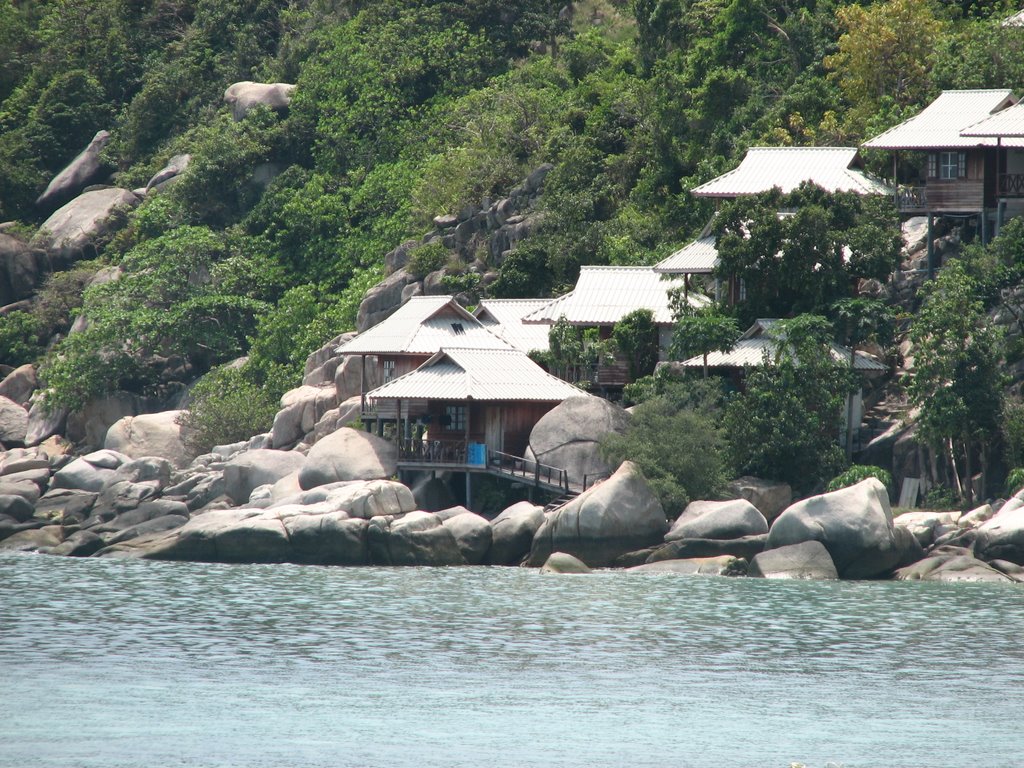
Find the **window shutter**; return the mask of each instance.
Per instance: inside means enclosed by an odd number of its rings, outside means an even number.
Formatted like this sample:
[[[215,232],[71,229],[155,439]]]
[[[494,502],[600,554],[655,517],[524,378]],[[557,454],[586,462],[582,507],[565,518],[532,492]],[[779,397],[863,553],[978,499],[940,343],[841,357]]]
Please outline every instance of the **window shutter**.
[[[934,178],[938,176],[937,165],[937,155],[931,152],[928,156],[928,163],[927,176],[930,178]]]
[[[967,176],[966,167],[966,153],[961,151],[958,155],[958,178],[964,178]]]

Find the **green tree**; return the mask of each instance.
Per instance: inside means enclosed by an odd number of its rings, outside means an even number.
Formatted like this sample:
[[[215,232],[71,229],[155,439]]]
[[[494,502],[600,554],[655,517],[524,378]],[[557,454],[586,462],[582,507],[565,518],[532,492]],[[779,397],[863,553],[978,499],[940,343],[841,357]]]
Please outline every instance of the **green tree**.
[[[673,300],[675,324],[670,352],[671,360],[684,360],[699,353],[703,358],[703,377],[708,378],[708,355],[713,352],[727,352],[733,349],[739,336],[739,329],[735,318],[722,312],[721,308],[714,304],[699,308],[692,308],[688,302]]]
[[[603,456],[613,465],[628,459],[638,464],[671,519],[677,517],[690,500],[712,498],[723,490],[729,476],[725,436],[720,419],[721,392],[716,383],[705,381],[693,381],[667,385],[663,392],[634,407],[629,427],[624,435],[612,433],[601,438],[600,449]]]
[[[613,326],[611,337],[620,352],[627,360],[630,379],[635,380],[652,373],[659,359],[659,332],[651,310],[642,308],[626,315]]]
[[[744,391],[734,396],[727,406],[724,421],[733,463],[742,472],[785,481],[799,491],[807,491],[837,474],[845,464],[843,451],[839,444],[845,398],[854,389],[849,367],[831,357],[831,324],[824,317],[805,315],[786,321],[780,321],[771,328],[775,350],[760,365],[747,371]]]
[[[191,390],[188,408],[178,417],[178,421],[184,428],[183,433],[187,446],[197,454],[209,452],[214,446],[246,440],[255,435],[269,431],[278,408],[278,397],[266,388],[255,383],[244,369],[232,367],[218,367],[202,377]]]
[[[954,261],[923,289],[924,300],[911,328],[910,339],[913,344],[914,369],[908,383],[908,397],[919,410],[917,421],[920,436],[946,461],[956,491],[969,506],[974,499],[973,479],[976,453],[981,455],[982,481],[981,496],[985,496],[989,446],[999,429],[1003,397],[1004,377],[999,368],[1002,353],[1001,334],[988,320],[978,293],[978,285],[961,262]]]

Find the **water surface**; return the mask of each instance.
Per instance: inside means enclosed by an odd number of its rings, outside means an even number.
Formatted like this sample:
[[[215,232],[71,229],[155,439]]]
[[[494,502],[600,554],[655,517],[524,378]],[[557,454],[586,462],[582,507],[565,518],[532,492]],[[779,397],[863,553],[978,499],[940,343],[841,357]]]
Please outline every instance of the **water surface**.
[[[795,760],[809,765],[957,768],[970,764],[1009,766],[1024,764],[1024,736],[1016,721],[1024,706],[1024,587],[859,582],[803,583],[616,573],[555,577],[524,569],[352,569],[288,566],[235,566],[75,559],[0,554],[0,765],[20,768],[154,766],[560,766],[787,767]]]

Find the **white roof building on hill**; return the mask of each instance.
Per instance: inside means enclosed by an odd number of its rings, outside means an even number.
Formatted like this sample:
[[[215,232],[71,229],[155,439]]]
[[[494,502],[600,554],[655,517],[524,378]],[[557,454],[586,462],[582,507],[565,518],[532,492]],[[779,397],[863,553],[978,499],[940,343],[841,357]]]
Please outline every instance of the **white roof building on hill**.
[[[960,136],[970,138],[976,137],[993,138],[999,137],[1010,138],[1024,138],[1024,102],[1019,102],[975,123],[960,132]]]
[[[1015,104],[1017,100],[1010,89],[991,89],[987,90],[946,90],[917,115],[893,127],[864,143],[865,148],[896,150],[935,150],[995,146],[997,142],[995,138],[967,135],[963,132],[981,121]],[[1003,142],[1004,146],[1024,146],[1024,141]]]
[[[522,318],[550,303],[550,299],[483,299],[473,314],[492,333],[523,352],[544,351],[549,350],[548,326],[524,323]]]
[[[716,237],[712,234],[691,242],[671,254],[652,268],[659,274],[709,274],[713,273],[718,264],[718,253],[716,245]]]
[[[657,325],[671,325],[673,321],[668,292],[673,288],[682,287],[683,281],[664,278],[651,267],[583,266],[573,291],[548,302],[540,308],[524,317],[524,323],[552,325],[563,318],[571,325],[584,326],[611,326],[632,312],[639,309],[650,309]],[[689,293],[688,298],[691,305],[697,307],[706,305],[711,300],[699,294]]]
[[[456,302],[452,296],[417,296],[411,298],[390,316],[337,348],[338,354],[393,355],[430,355],[447,345],[478,348],[508,348],[508,344],[486,329],[480,321]]]
[[[867,175],[862,169],[857,148],[843,147],[751,147],[738,167],[692,189],[694,196],[713,198],[731,198],[762,193],[777,187],[784,193],[790,193],[805,182],[811,182],[830,192],[854,192],[860,194],[891,194],[890,190],[881,182]]]

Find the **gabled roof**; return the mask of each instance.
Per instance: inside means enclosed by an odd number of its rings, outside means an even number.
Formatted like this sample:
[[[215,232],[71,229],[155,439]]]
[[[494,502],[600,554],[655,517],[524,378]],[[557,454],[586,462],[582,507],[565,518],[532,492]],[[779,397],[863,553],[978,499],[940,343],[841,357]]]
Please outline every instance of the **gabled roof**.
[[[691,242],[673,253],[653,267],[654,271],[660,274],[707,274],[713,272],[718,263],[718,252],[716,246],[716,238],[713,234]]]
[[[789,193],[806,181],[812,182],[829,192],[854,192],[862,194],[890,194],[885,185],[867,176],[859,167],[858,149],[849,147],[751,147],[737,168],[694,188],[692,194],[702,197],[728,198],[761,193],[777,187],[784,193]]]
[[[424,399],[500,401],[560,402],[570,397],[587,396],[585,392],[544,371],[523,352],[515,349],[468,349],[451,347],[440,350],[417,369],[370,391],[367,396],[372,400],[389,399]]]
[[[547,299],[483,299],[473,314],[492,333],[523,352],[544,351],[549,350],[548,327],[536,324],[523,324],[523,317],[551,302]]]
[[[1000,23],[1002,27],[1024,27],[1024,10],[1022,10],[1002,20]]]
[[[1024,137],[1024,101],[998,112],[972,125],[961,132],[961,136],[968,137],[1005,137],[1020,138]]]
[[[980,146],[995,146],[996,140],[992,138],[969,137],[960,134],[963,130],[1016,102],[1011,89],[996,89],[992,90],[944,90],[936,99],[917,115],[891,128],[863,144],[864,148],[921,150],[966,148]],[[1023,142],[1011,146],[1024,146]]]
[[[471,314],[462,307],[450,296],[417,296],[410,299],[386,319],[338,347],[336,351],[341,354],[433,354],[446,345],[480,348],[503,348],[509,345],[490,332]]]
[[[766,353],[770,357],[774,355],[778,341],[767,332],[777,321],[773,319],[757,319],[750,328],[741,335],[734,348],[728,352],[713,352],[708,354],[708,367],[740,368],[757,366],[763,364]],[[854,371],[885,371],[888,367],[866,352],[856,351],[854,357]],[[840,362],[847,363],[850,359],[850,348],[832,342],[831,351],[833,358]],[[704,360],[702,355],[698,355],[681,362],[684,367],[703,368]]]
[[[650,267],[583,266],[574,290],[552,301],[524,318],[525,323],[553,324],[563,317],[572,325],[612,325],[634,310],[645,308],[652,311],[656,324],[669,324],[673,322],[668,293],[669,289],[682,286],[682,281],[664,278]],[[709,303],[709,298],[690,292],[689,299],[691,305],[697,307]]]

